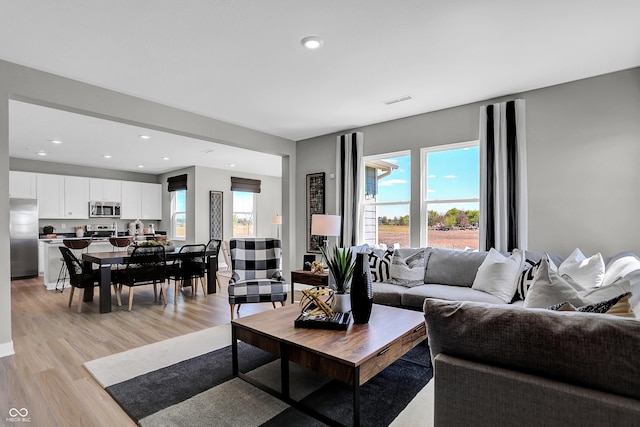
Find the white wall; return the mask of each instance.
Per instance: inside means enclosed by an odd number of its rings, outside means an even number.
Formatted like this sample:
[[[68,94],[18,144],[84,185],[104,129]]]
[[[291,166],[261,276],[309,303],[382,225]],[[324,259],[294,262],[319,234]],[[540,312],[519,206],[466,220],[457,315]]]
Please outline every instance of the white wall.
[[[288,191],[294,178],[295,167],[287,167],[291,162],[295,163],[296,147],[295,142],[192,113],[50,74],[0,60],[0,236],[9,236],[8,176],[9,172],[8,144],[9,114],[8,107],[9,99],[17,100],[72,112],[176,134],[281,156],[287,160],[283,169],[282,188]],[[0,239],[0,358],[13,352],[11,336],[11,301],[9,239]],[[286,204],[281,207],[285,217],[285,227],[289,226],[295,203],[294,197],[282,197]],[[288,249],[288,254],[295,254],[295,241],[285,240],[282,245]],[[289,270],[290,258],[283,258],[283,269]],[[288,232],[285,238],[292,234]]]
[[[412,197],[411,218],[419,219],[419,150],[423,147],[474,140],[479,138],[479,106],[518,97],[526,100],[529,212],[529,249],[554,252],[567,255],[577,246],[587,254],[598,252],[608,255],[627,250],[640,253],[640,240],[635,213],[640,211],[640,198],[638,188],[640,169],[637,165],[640,155],[640,68],[636,68],[484,102],[476,103],[355,129],[364,133],[365,156],[404,150],[412,150]],[[298,142],[296,182],[304,182],[305,174],[317,172],[335,173],[336,133]],[[300,267],[305,246],[305,185],[296,187],[297,209],[297,246],[301,249],[295,262]],[[335,182],[327,179],[327,213],[336,213]],[[411,239],[413,247],[419,245],[419,220],[411,223]]]

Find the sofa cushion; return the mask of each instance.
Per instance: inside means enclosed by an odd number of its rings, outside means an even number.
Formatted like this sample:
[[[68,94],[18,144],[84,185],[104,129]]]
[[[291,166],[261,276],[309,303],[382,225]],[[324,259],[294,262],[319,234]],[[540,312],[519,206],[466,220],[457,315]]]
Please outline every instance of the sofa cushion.
[[[394,251],[391,263],[390,270],[391,277],[389,283],[410,287],[424,284],[423,280],[426,262],[428,255],[425,256],[425,249],[421,248],[399,248]]]
[[[476,276],[478,269],[487,255],[487,252],[481,252],[461,251],[436,248],[431,248],[431,253],[426,266],[424,281],[425,284],[443,284],[455,286],[460,286],[471,287]]]
[[[421,309],[424,303],[424,298],[434,298],[457,301],[470,301],[483,302],[495,304],[504,304],[504,302],[499,298],[485,292],[475,290],[471,288],[456,286],[452,286],[436,284],[430,284],[419,286],[409,289],[401,295],[402,306]]]
[[[410,289],[405,287],[388,283],[376,282],[372,282],[373,298],[373,302],[377,304],[389,305],[398,307],[402,306],[402,302],[401,298],[403,293]]]
[[[493,305],[470,302],[456,302],[432,299],[425,299],[424,310],[430,347],[433,357],[440,353],[592,388],[640,400],[640,364],[636,360],[640,350],[640,321],[592,313],[568,312],[556,312],[543,309],[529,309],[507,305]]]
[[[516,248],[508,258],[493,248],[491,248],[487,256],[479,268],[472,286],[473,290],[483,291],[499,298],[505,303],[509,303],[513,298],[516,291],[517,283],[522,271],[524,263],[523,252]]]

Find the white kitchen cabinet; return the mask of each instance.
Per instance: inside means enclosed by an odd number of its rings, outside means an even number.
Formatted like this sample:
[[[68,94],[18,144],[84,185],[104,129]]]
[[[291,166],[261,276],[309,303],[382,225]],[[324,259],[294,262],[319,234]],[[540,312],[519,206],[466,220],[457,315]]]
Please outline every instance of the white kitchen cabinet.
[[[122,219],[147,219],[162,220],[162,184],[122,181],[122,191],[121,214]]]
[[[162,184],[145,183],[141,183],[141,214],[140,219],[145,219],[162,220]]]
[[[64,218],[64,176],[60,175],[42,174],[37,174],[37,194],[39,218],[53,219],[58,218]]]
[[[89,197],[91,201],[116,202],[121,202],[122,181],[105,179],[89,178],[89,184],[90,188]]]
[[[37,198],[37,174],[35,173],[18,171],[9,171],[9,196],[13,198],[24,198],[33,199]]]
[[[39,210],[39,218],[48,219],[88,219],[89,186],[89,178],[47,174],[37,174],[37,195]]]
[[[140,219],[141,211],[141,182],[121,181],[121,219]]]

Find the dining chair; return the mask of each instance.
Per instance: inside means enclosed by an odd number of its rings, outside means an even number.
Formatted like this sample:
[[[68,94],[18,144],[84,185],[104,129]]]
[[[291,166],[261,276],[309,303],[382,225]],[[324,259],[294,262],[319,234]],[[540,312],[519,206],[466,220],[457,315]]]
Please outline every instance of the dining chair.
[[[71,307],[75,288],[84,289],[84,293],[79,293],[77,313],[81,312],[84,294],[86,292],[86,288],[94,287],[99,285],[99,272],[95,270],[87,273],[83,272],[82,264],[73,253],[71,249],[65,246],[60,246],[59,248],[66,268],[69,274],[69,281],[71,286],[68,307]]]
[[[207,278],[207,283],[209,279],[210,271],[210,263],[209,259],[213,257],[215,258],[214,262],[217,267],[218,263],[218,258],[222,242],[220,239],[212,239],[206,244],[205,257],[205,271]],[[218,289],[222,289],[220,283],[217,279],[217,268],[214,273]]]
[[[207,297],[204,281],[206,266],[205,258],[206,246],[203,244],[191,244],[182,246],[179,251],[176,259],[173,264],[167,266],[167,281],[174,280],[174,304],[177,304],[178,290],[186,286],[191,286],[194,297],[197,292],[197,284],[199,279],[204,296]]]
[[[81,253],[84,249],[88,248],[91,243],[92,239],[89,238],[85,239],[63,239],[63,244],[65,247],[73,250],[72,252],[75,258],[75,251],[80,251]],[[58,276],[56,283],[56,289],[63,293],[68,276],[67,277],[68,268],[63,257],[61,260],[62,261]],[[58,287],[61,283],[61,287],[59,290]]]
[[[133,291],[134,287],[145,285],[153,285],[154,289],[154,301],[158,300],[157,288],[157,284],[160,284],[160,294],[163,298],[165,306],[167,302],[166,293],[163,286],[167,276],[165,250],[164,246],[161,245],[157,246],[136,246],[130,256],[125,259],[125,269],[114,271],[115,279],[118,285],[118,295],[120,300],[123,286],[129,286],[128,305],[128,310],[131,311],[133,300]]]
[[[281,249],[281,243],[279,239],[269,238],[245,238],[241,239],[231,239],[229,243],[232,269],[232,276],[229,281],[228,292],[232,321],[234,317],[234,307],[238,304],[237,313],[243,303],[252,303],[271,302],[275,310],[275,302],[280,302],[283,307],[287,299],[287,284],[280,271]]]

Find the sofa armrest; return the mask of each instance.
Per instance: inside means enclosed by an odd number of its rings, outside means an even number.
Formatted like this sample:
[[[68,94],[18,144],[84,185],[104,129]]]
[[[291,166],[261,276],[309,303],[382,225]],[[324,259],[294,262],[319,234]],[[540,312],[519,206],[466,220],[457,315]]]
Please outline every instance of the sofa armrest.
[[[434,369],[435,375],[435,426],[504,426],[513,425],[532,426],[536,425],[553,426],[613,426],[634,425],[640,417],[640,401],[549,379],[449,356],[440,353],[435,359]]]

